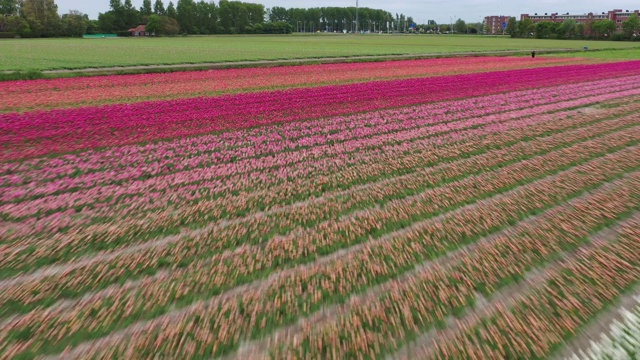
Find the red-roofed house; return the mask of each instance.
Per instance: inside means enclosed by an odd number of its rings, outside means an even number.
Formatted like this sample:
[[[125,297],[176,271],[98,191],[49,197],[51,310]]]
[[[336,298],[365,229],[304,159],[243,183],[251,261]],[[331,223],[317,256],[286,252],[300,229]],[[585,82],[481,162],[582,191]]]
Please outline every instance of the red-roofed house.
[[[146,26],[144,25],[139,25],[139,26],[135,28],[129,29],[129,31],[132,35],[133,36],[148,36],[147,32],[146,31]]]

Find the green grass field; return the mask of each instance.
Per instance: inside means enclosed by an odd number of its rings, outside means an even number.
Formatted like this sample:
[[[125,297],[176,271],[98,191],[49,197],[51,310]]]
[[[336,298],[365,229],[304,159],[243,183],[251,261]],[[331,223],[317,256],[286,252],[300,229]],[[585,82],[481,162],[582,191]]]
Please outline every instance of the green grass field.
[[[575,57],[577,56],[586,58],[612,60],[640,60],[640,48],[630,48],[628,49],[605,50],[599,51],[588,51],[578,54],[574,53],[562,54],[554,54],[555,57],[559,56],[566,57]]]
[[[445,35],[440,36],[364,35],[290,35],[286,36],[219,36],[162,38],[74,39],[18,39],[0,40],[0,71],[52,70],[57,69],[79,69],[91,67],[100,67],[225,62],[256,60],[295,59],[324,57],[343,57],[365,55],[388,55],[467,52],[503,50],[560,49],[566,48],[580,49],[584,46],[594,49],[614,48],[619,49],[640,48],[640,43],[618,42],[515,39],[504,37],[451,36]]]

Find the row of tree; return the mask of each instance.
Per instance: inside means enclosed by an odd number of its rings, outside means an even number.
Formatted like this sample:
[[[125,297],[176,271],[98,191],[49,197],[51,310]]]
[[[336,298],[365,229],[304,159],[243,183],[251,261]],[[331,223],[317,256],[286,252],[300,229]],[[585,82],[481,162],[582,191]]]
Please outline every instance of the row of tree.
[[[161,0],[144,0],[140,8],[133,7],[132,0],[110,0],[108,12],[100,13],[97,20],[90,20],[87,15],[74,10],[59,17],[55,0],[0,0],[0,32],[10,36],[33,37],[77,36],[98,33],[117,33],[121,35],[128,35],[130,29],[145,23],[148,32],[158,35],[193,34],[283,33],[326,31],[330,32],[377,31],[407,31],[413,25],[413,19],[402,14],[393,15],[386,11],[367,8],[355,8],[323,7],[311,9],[275,7],[267,10],[263,5],[238,1],[220,0],[217,4],[213,1],[179,0],[166,4]]]
[[[294,27],[296,32],[313,32],[320,31],[333,32],[378,31],[403,31],[411,26],[413,19],[402,14],[393,15],[386,11],[377,9],[348,7],[344,8],[337,7],[303,8],[294,8],[274,7],[268,10],[267,18],[271,22],[284,22]]]
[[[93,25],[86,14],[76,11],[72,11],[59,17],[57,4],[52,0],[0,0],[0,34],[4,33],[7,36],[35,37],[78,36],[82,36],[92,24],[95,29],[96,25],[94,21]]]
[[[147,24],[147,30],[160,35],[177,33],[192,34],[280,33],[328,31],[356,31],[356,8],[321,7],[309,9],[276,7],[266,10],[263,5],[236,1],[220,0],[217,5],[212,1],[178,0],[175,5],[171,0],[166,7],[162,0],[157,0],[152,4],[151,0],[144,0],[141,9],[135,9],[129,0],[110,0],[110,11],[100,14],[98,21],[100,29],[105,32],[121,32],[140,24]],[[413,20],[403,14],[393,15],[387,11],[365,8],[359,8],[357,30],[370,30],[387,29],[387,23],[391,29],[403,29],[409,27]]]
[[[513,37],[535,37],[541,39],[572,39],[595,38],[619,40],[640,40],[640,20],[637,14],[634,14],[622,23],[622,32],[619,32],[616,23],[611,20],[597,20],[580,23],[572,19],[568,19],[562,22],[545,21],[537,23],[528,18],[518,22],[515,17],[510,18],[507,25],[506,32]]]
[[[162,0],[157,0],[152,4],[151,0],[144,0],[140,9],[134,8],[130,0],[110,0],[110,11],[99,14],[98,24],[101,31],[110,33],[115,32],[126,32],[130,29],[140,24],[146,24],[148,31],[161,35],[182,33],[187,34],[224,34],[264,32],[276,27],[265,28],[264,24],[266,11],[263,5],[236,1],[220,0],[217,6],[214,2],[187,0],[178,0],[175,5],[171,0],[166,7]],[[282,28],[277,31],[282,33]],[[292,29],[286,29],[289,33]]]

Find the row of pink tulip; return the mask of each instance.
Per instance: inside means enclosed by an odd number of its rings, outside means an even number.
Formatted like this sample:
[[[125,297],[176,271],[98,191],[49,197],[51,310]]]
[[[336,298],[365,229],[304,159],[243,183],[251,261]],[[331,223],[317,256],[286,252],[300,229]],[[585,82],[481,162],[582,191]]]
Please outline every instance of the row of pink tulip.
[[[222,227],[211,227],[194,235],[181,236],[177,247],[166,243],[156,246],[146,246],[134,252],[128,250],[124,256],[115,257],[106,263],[125,261],[113,267],[122,270],[129,267],[126,263],[131,257],[147,259],[151,265],[162,258],[169,259],[174,263],[185,262],[191,257],[202,256],[192,250],[197,245],[203,253],[217,252],[242,245],[253,244],[268,241],[270,237],[276,234],[284,234],[301,226],[309,228],[331,221],[338,221],[346,215],[375,205],[381,206],[390,201],[400,199],[437,185],[453,181],[458,178],[480,173],[484,169],[490,169],[500,165],[547,151],[579,142],[570,149],[581,147],[588,149],[590,143],[580,142],[586,138],[618,129],[625,133],[623,129],[638,122],[636,117],[608,121],[532,141],[485,153],[469,159],[465,159],[442,165],[437,168],[430,168],[379,183],[373,183],[359,191],[352,192],[346,197],[332,197],[320,202],[307,203],[295,208],[295,212],[277,211],[257,218],[250,215],[235,223]],[[37,253],[21,253],[17,251],[8,251],[2,259],[7,268],[35,270],[44,258],[50,264],[55,261],[63,261],[99,246],[104,247],[104,239],[97,238],[98,243],[89,240],[67,241],[56,240],[39,243]],[[565,126],[586,121],[586,116],[581,119],[573,119],[569,122],[557,120],[552,126],[539,126],[538,132],[547,132],[552,129],[557,131]],[[92,262],[82,261],[83,265],[79,267],[68,264],[69,268],[80,269],[89,269],[95,266],[103,267],[106,262]],[[616,137],[607,136],[597,142],[612,142]],[[413,156],[410,162],[419,161],[419,157]],[[521,136],[532,136],[530,132]]]
[[[0,161],[14,160],[54,153],[61,153],[106,146],[114,146],[168,138],[173,138],[313,118],[341,115],[346,113],[370,111],[382,108],[395,107],[474,96],[608,78],[635,75],[640,68],[640,60],[610,64],[561,66],[551,68],[519,70],[432,78],[385,81],[297,90],[276,91],[215,97],[115,105],[74,109],[0,114]],[[479,86],[479,84],[492,84],[492,86]]]
[[[18,223],[14,222],[6,222],[2,225],[4,229],[11,228],[13,233],[12,237],[32,235],[37,231],[44,230],[42,226],[54,225],[53,232],[60,227],[67,227],[90,222],[92,217],[98,217],[103,219],[111,213],[114,218],[132,217],[131,208],[145,217],[149,212],[164,206],[167,200],[175,203],[179,198],[183,210],[187,200],[195,206],[202,206],[197,202],[203,200],[202,194],[212,195],[201,190],[209,185],[220,185],[218,193],[233,185],[224,186],[224,181],[219,180],[215,182],[205,181],[198,182],[195,176],[196,183],[173,187],[172,191],[166,197],[155,192],[167,186],[167,182],[159,183],[153,180],[147,180],[131,188],[129,192],[119,193],[130,197],[126,203],[122,202],[117,206],[117,216],[113,216],[113,202],[95,202],[95,199],[115,195],[102,188],[77,192],[64,195],[52,196],[37,200],[16,204],[6,204],[2,206],[15,216],[36,215],[43,211],[57,210],[57,212],[40,219],[24,219]],[[415,151],[415,145],[423,143],[422,141],[410,146],[405,143],[381,148],[362,158],[350,157],[338,165],[335,160],[322,163],[331,166],[326,173],[346,170],[335,167],[355,164],[370,165],[382,152],[388,156],[397,156],[409,150]],[[530,121],[510,122],[506,126],[484,127],[488,132],[503,131],[510,127],[521,123],[528,126]],[[554,105],[548,110],[554,110],[584,104],[585,98],[580,103],[570,102]],[[502,119],[501,116],[487,118],[491,121],[503,121],[515,115],[525,115],[533,113],[511,112],[507,118]],[[236,189],[242,191],[246,191],[246,180],[239,179]],[[85,206],[82,216],[67,216],[75,213],[74,207]],[[409,132],[409,137],[402,137],[405,142],[422,133]],[[430,146],[437,144],[437,138],[432,138],[425,141]],[[87,203],[81,202],[83,198],[93,201],[88,203],[93,209],[86,209]],[[549,117],[537,117],[534,121],[548,121]],[[365,147],[367,143],[366,139],[358,142],[358,146]],[[308,166],[314,170],[314,174],[318,175],[318,166]],[[589,100],[596,101],[603,100],[605,97],[594,97]],[[141,185],[147,183],[150,187],[147,192]],[[479,129],[474,129],[470,132],[477,134]],[[272,188],[272,181],[265,184]],[[479,118],[478,123],[486,121]],[[69,234],[62,234],[63,239]],[[294,181],[304,181],[299,178]],[[241,174],[235,178],[242,178]]]

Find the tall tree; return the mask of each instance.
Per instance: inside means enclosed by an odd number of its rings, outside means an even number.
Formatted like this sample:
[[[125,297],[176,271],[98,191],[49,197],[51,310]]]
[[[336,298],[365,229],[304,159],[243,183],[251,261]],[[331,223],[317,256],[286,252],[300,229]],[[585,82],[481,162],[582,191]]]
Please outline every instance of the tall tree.
[[[247,16],[249,25],[253,26],[257,24],[262,24],[265,20],[265,10],[264,5],[260,4],[244,3],[243,4],[247,12]]]
[[[58,8],[54,1],[55,0],[23,0],[20,7],[20,14],[27,22],[33,33],[32,36],[43,36],[48,37],[55,36],[59,36],[61,32],[61,20],[58,14]]]
[[[454,27],[454,31],[458,33],[466,33],[467,29],[467,25],[465,21],[461,19],[459,19],[455,22]]]
[[[627,20],[623,22],[622,26],[624,34],[627,38],[631,39],[640,29],[640,19],[639,19],[637,14],[634,13],[634,14],[630,16]]]
[[[604,37],[608,37],[610,36],[615,32],[616,28],[616,24],[614,21],[610,20],[601,20],[594,22],[593,27],[593,28],[595,32],[596,32],[598,36]]]
[[[172,1],[170,1],[168,6],[166,10],[166,16],[170,18],[175,19],[177,18],[177,12],[175,7]]]
[[[519,37],[526,37],[530,36],[530,34],[535,32],[535,25],[532,19],[528,18],[523,19],[523,20],[518,22],[517,31]]]
[[[13,33],[18,35],[22,37],[31,37],[31,31],[29,26],[27,22],[23,18],[19,16],[8,15],[0,16],[0,31]]]
[[[143,0],[143,3],[140,9],[140,14],[143,16],[149,16],[153,13],[152,9],[151,0]]]
[[[195,26],[195,17],[196,5],[193,0],[178,0],[176,8],[177,17],[176,18],[180,26],[181,30],[185,33],[189,34],[193,34],[198,33],[198,29]]]
[[[70,10],[69,13],[63,15],[62,18],[63,27],[65,36],[76,37],[82,37],[85,33],[87,29],[89,21],[88,16],[76,10]]]
[[[16,15],[18,12],[18,1],[16,0],[0,0],[0,15]]]
[[[283,7],[275,6],[270,9],[269,16],[269,21],[274,22],[281,22],[279,21],[287,22],[290,20],[288,14],[287,9]]]
[[[100,13],[98,17],[98,26],[101,32],[108,33],[113,33],[123,29],[123,22],[115,15],[114,11],[109,11],[105,13]]]
[[[576,36],[577,30],[577,24],[576,20],[572,19],[568,19],[564,21],[560,24],[558,36],[562,37],[567,38],[573,38]]]
[[[118,12],[123,10],[124,9],[124,5],[123,5],[121,0],[110,0],[110,9],[115,12],[118,13]]]
[[[154,4],[153,10],[154,14],[161,16],[162,16],[166,15],[166,10],[162,1],[163,0],[156,0]]]
[[[212,34],[217,33],[217,9],[215,3],[211,2],[209,3],[203,0],[201,0],[196,4],[195,9],[195,13],[196,23],[195,25],[201,34]]]
[[[123,8],[124,24],[125,30],[138,26],[140,24],[141,20],[140,12],[134,7],[131,0],[125,0]]]
[[[517,30],[517,21],[515,17],[510,17],[507,23],[506,30],[505,28],[507,35],[508,33],[511,37],[515,37],[518,35]]]

